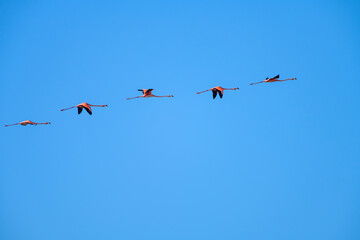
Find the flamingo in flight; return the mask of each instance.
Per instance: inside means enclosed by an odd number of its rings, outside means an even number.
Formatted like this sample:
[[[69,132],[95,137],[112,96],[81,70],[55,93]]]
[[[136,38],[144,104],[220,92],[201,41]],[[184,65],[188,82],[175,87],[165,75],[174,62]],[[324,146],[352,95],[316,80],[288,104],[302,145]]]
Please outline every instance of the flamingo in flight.
[[[143,98],[158,97],[173,97],[173,95],[161,96],[157,96],[152,94],[153,89],[138,89],[138,91],[140,91],[144,94],[141,96],[139,96],[125,99],[128,100],[138,98]]]
[[[25,120],[27,121],[21,121],[23,122],[8,125],[4,125],[5,127],[19,125],[25,126],[31,124],[29,125],[34,125],[37,126],[35,125],[45,124],[43,125],[51,124],[50,122],[40,123],[36,123],[29,120]]]
[[[86,103],[83,103],[79,104],[75,106],[68,108],[59,110],[61,111],[70,110],[68,109],[77,108],[78,110],[78,114],[80,114],[84,108],[87,111],[89,115],[92,115],[92,111],[91,107],[108,107],[108,105],[94,105]]]
[[[200,94],[208,91],[212,91],[213,93],[213,99],[215,99],[218,93],[221,99],[223,96],[223,91],[226,90],[237,90],[240,88],[223,88],[219,86],[216,87],[200,92],[195,93],[198,94]]]
[[[272,78],[268,78],[268,77],[263,81],[258,82],[254,83],[250,83],[250,85],[252,85],[262,83],[274,82],[278,82],[292,80],[296,80],[296,78],[285,79],[283,80],[279,80],[280,75],[278,75]]]

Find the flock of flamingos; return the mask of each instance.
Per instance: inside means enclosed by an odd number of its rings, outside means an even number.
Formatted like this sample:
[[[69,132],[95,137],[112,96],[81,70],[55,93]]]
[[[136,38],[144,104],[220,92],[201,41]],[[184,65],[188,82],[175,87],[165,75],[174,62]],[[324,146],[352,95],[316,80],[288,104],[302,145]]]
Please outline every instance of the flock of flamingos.
[[[62,109],[59,111],[63,111],[68,110],[73,108],[77,108],[78,110],[78,114],[80,114],[83,110],[84,109],[89,113],[87,114],[92,115],[92,111],[91,107],[107,107],[107,105],[94,105],[86,103],[82,103],[77,105],[69,108]],[[208,91],[212,91],[213,95],[213,99],[215,99],[218,93],[220,98],[224,97],[223,96],[223,91],[226,90],[237,90],[240,88],[223,88],[219,86],[200,92],[197,92],[197,94],[203,93]],[[143,95],[141,96],[134,97],[130,98],[127,98],[127,100],[138,98],[160,97],[173,97],[173,95],[161,96],[157,96],[152,94],[153,89],[140,89],[137,91],[141,91]],[[266,78],[265,80],[258,82],[249,84],[252,85],[262,83],[279,82],[281,81],[296,80],[296,78],[285,79],[283,80],[279,80],[280,76],[278,75],[272,78]],[[42,124],[46,125],[51,123],[50,122],[40,123],[36,123],[29,120],[28,120],[17,123],[8,125],[5,125],[5,127],[17,125],[20,125],[25,126],[30,124],[31,125],[38,125]]]

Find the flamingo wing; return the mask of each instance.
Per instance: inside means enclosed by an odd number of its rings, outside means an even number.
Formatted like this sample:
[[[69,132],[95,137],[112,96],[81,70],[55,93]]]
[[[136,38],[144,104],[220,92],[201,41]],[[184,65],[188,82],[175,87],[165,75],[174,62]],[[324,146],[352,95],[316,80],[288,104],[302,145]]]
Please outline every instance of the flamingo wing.
[[[138,91],[141,91],[144,95],[144,89],[138,89]]]
[[[89,113],[87,114],[92,115],[92,111],[91,108],[85,107],[85,110]]]
[[[77,107],[78,111],[78,115],[79,114],[82,112],[83,108],[81,107]]]
[[[222,91],[218,90],[218,92],[221,99],[223,96],[223,95]]]
[[[272,79],[277,79],[281,76],[277,75]]]
[[[217,95],[218,90],[214,89],[216,90],[212,90],[213,94],[213,99],[215,99]]]
[[[150,92],[154,89],[149,89],[147,90],[146,90],[145,94],[150,93],[152,93]]]

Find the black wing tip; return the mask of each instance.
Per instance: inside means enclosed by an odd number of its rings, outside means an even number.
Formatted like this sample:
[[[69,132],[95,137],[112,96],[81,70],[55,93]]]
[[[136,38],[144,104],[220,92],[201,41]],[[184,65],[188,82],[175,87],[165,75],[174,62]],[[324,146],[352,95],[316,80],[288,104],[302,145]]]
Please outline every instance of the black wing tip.
[[[89,113],[87,114],[92,115],[92,111],[89,109],[85,108],[85,110]]]
[[[221,91],[219,89],[218,91],[219,96],[222,100],[223,95]]]
[[[217,93],[218,91],[214,89],[213,91],[212,89],[213,95],[213,99],[215,99],[217,95]]]

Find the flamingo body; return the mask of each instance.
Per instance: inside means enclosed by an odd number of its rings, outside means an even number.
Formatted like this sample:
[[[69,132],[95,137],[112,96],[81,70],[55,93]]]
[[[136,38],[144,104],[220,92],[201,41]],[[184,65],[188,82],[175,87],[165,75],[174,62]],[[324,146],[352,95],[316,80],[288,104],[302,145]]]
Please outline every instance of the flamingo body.
[[[283,80],[279,80],[280,76],[281,75],[276,75],[276,76],[272,78],[268,78],[268,76],[265,80],[258,82],[254,83],[250,83],[250,85],[258,84],[261,83],[265,83],[278,82],[292,80],[296,80],[296,78],[285,79]]]
[[[125,99],[128,100],[138,98],[143,98],[158,97],[173,97],[173,95],[161,96],[153,95],[152,92],[154,89],[138,89],[138,91],[140,91],[144,94],[141,96],[139,96]]]
[[[213,99],[215,99],[218,93],[219,95],[219,97],[222,98],[223,96],[224,90],[237,90],[240,88],[225,88],[218,86],[213,88],[200,92],[196,93],[198,94],[203,93],[208,91],[212,91],[213,95]]]
[[[78,110],[78,114],[80,114],[84,108],[88,113],[90,115],[92,115],[92,111],[91,106],[87,103],[82,103],[76,106]]]
[[[78,114],[80,114],[83,110],[84,109],[89,113],[87,114],[92,115],[92,108],[90,107],[108,107],[108,105],[95,105],[89,104],[85,102],[80,104],[79,104],[69,108],[59,110],[61,111],[70,110],[68,109],[77,108],[78,110]]]
[[[36,125],[34,126],[38,125],[45,124],[43,125],[51,124],[50,122],[40,123],[36,123],[29,120],[24,120],[26,121],[21,121],[23,122],[7,125],[5,125],[5,127],[17,125],[27,126],[28,125]]]

